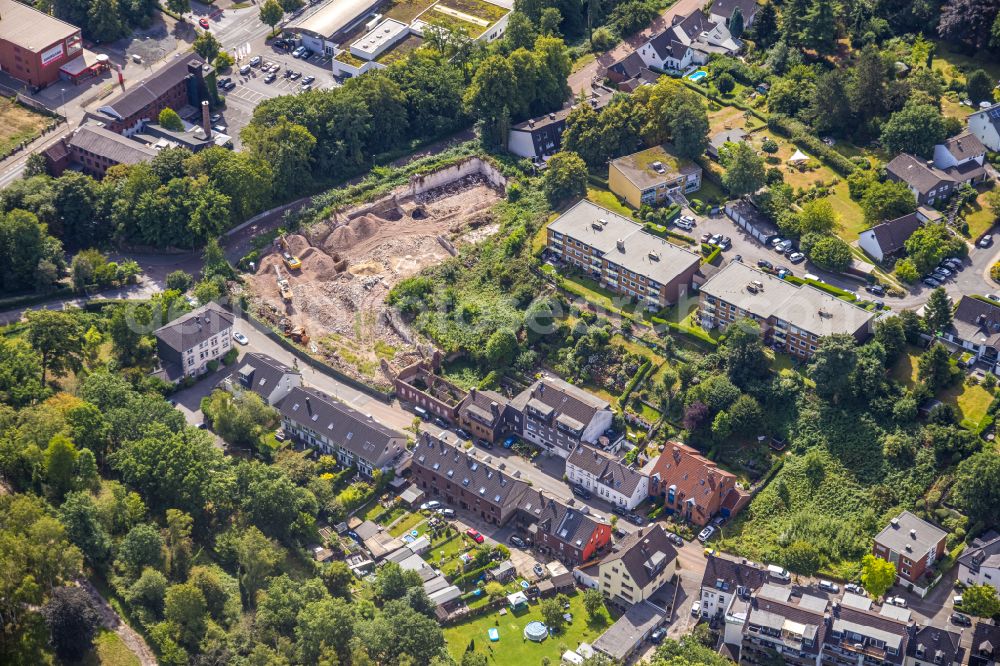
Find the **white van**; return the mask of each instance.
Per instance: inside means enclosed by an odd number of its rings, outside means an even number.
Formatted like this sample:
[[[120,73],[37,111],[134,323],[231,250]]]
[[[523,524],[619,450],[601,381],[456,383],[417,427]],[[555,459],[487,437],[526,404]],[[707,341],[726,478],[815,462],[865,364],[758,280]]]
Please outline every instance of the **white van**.
[[[776,565],[767,565],[767,570],[769,575],[779,580],[786,582],[790,581],[790,575],[788,571],[781,567]]]
[[[419,417],[425,421],[429,419],[429,415],[426,409],[422,407],[418,406],[414,406],[414,411]]]

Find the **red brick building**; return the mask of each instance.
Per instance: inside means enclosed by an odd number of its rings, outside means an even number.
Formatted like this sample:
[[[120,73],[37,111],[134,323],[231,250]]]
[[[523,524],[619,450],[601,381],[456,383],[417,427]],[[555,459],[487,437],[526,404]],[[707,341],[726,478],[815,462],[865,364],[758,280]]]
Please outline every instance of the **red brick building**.
[[[15,0],[0,0],[0,70],[33,87],[42,88],[60,79],[60,67],[83,53],[81,30],[76,27]]]
[[[736,487],[736,476],[720,469],[717,464],[702,456],[696,449],[677,442],[668,442],[650,471],[649,494],[662,501],[668,513],[699,526],[705,526],[716,513],[727,517],[736,513],[749,501],[749,494]]]
[[[907,511],[903,511],[898,517],[892,519],[887,527],[875,537],[872,551],[875,556],[895,564],[899,579],[908,582],[921,584],[921,578],[944,556],[947,532]]]

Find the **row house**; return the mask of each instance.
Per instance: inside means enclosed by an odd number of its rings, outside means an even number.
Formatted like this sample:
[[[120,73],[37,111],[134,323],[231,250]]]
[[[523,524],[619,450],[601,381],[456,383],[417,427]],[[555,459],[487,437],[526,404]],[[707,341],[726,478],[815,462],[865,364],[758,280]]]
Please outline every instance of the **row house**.
[[[768,582],[768,573],[765,568],[744,559],[738,560],[716,555],[709,555],[706,560],[706,565],[701,584],[700,598],[702,618],[710,619],[720,616],[729,609],[734,601],[738,599],[749,600],[755,592]],[[742,630],[742,621],[739,628]],[[739,642],[727,640],[727,642]]]
[[[699,273],[701,258],[699,254],[673,244],[645,231],[643,227],[633,221],[586,200],[581,200],[547,226],[547,250],[558,259],[592,277],[607,289],[652,309],[658,309],[676,303],[688,292]]]
[[[808,284],[799,286],[739,262],[731,262],[701,285],[699,293],[699,318],[702,328],[709,330],[718,328],[723,330],[736,321],[747,317],[757,323],[766,342],[800,360],[810,360],[815,353],[822,337],[835,334],[849,334],[860,343],[869,338],[875,314],[853,304],[824,292]]]
[[[255,352],[251,352],[244,355],[238,368],[230,375],[220,382],[220,387],[232,393],[251,391],[260,396],[267,405],[274,406],[283,400],[294,388],[301,387],[302,383],[301,372],[296,368],[292,368],[268,355]]]
[[[914,630],[909,611],[888,605],[883,606],[880,612],[875,611],[869,598],[848,593],[839,601],[832,604],[827,635],[820,662],[826,666],[902,666],[905,662]]]
[[[635,508],[649,496],[649,478],[647,474],[595,448],[581,444],[568,457],[566,463],[566,475],[570,483],[577,484],[610,503],[630,510]]]
[[[828,599],[806,594],[793,595],[790,587],[765,584],[753,597],[749,605],[741,643],[739,664],[744,665],[754,665],[764,663],[781,663],[791,666],[818,666],[827,630],[827,612],[829,605]]]
[[[587,507],[575,507],[564,503],[539,491],[529,488],[520,499],[517,524],[539,552],[550,555],[572,566],[578,566],[590,561],[605,551],[612,541],[612,531],[610,525],[591,516]]]
[[[371,417],[315,389],[298,386],[292,389],[279,405],[284,430],[295,442],[314,449],[323,454],[335,456],[339,463],[346,467],[356,467],[363,476],[372,478],[377,470],[382,473],[401,470],[410,456],[406,447],[406,437],[401,433],[379,423]]]
[[[517,435],[548,452],[565,458],[583,442],[595,444],[607,439],[607,434],[611,427],[613,414],[608,402],[560,379],[544,375],[531,386],[520,393],[510,401],[510,428]]]
[[[474,387],[469,390],[465,398],[458,407],[458,423],[474,437],[496,444],[507,428],[508,403],[507,399],[495,391],[478,389]]]
[[[958,580],[965,585],[989,585],[1000,591],[1000,535],[991,531],[986,535],[973,541],[970,547],[965,549],[958,559]]]

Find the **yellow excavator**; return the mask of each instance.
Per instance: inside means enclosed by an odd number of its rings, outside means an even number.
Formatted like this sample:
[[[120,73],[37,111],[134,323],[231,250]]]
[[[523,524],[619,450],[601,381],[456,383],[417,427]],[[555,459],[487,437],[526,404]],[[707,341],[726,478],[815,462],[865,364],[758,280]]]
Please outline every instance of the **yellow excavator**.
[[[277,277],[277,282],[281,298],[285,303],[292,303],[292,291],[288,282],[287,279],[283,278],[279,268],[276,264],[274,267]]]
[[[282,258],[287,270],[300,270],[302,265],[299,258],[291,254],[289,247],[284,235],[279,236],[279,242],[282,249]]]

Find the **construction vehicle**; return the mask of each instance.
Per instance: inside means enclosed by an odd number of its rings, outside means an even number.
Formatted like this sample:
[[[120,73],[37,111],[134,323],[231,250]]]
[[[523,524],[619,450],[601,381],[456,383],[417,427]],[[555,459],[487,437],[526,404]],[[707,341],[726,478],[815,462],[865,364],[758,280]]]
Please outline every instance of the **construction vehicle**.
[[[291,303],[292,299],[292,293],[288,280],[282,277],[279,267],[276,265],[274,266],[277,277],[277,283],[282,300],[287,303]]]
[[[278,238],[281,249],[282,247],[282,259],[285,265],[288,270],[300,270],[302,265],[299,258],[291,254],[289,246],[283,234]]]
[[[286,318],[282,318],[279,323],[279,326],[283,334],[287,336],[293,341],[300,344],[307,344],[310,339],[303,326],[293,325],[290,319]]]

